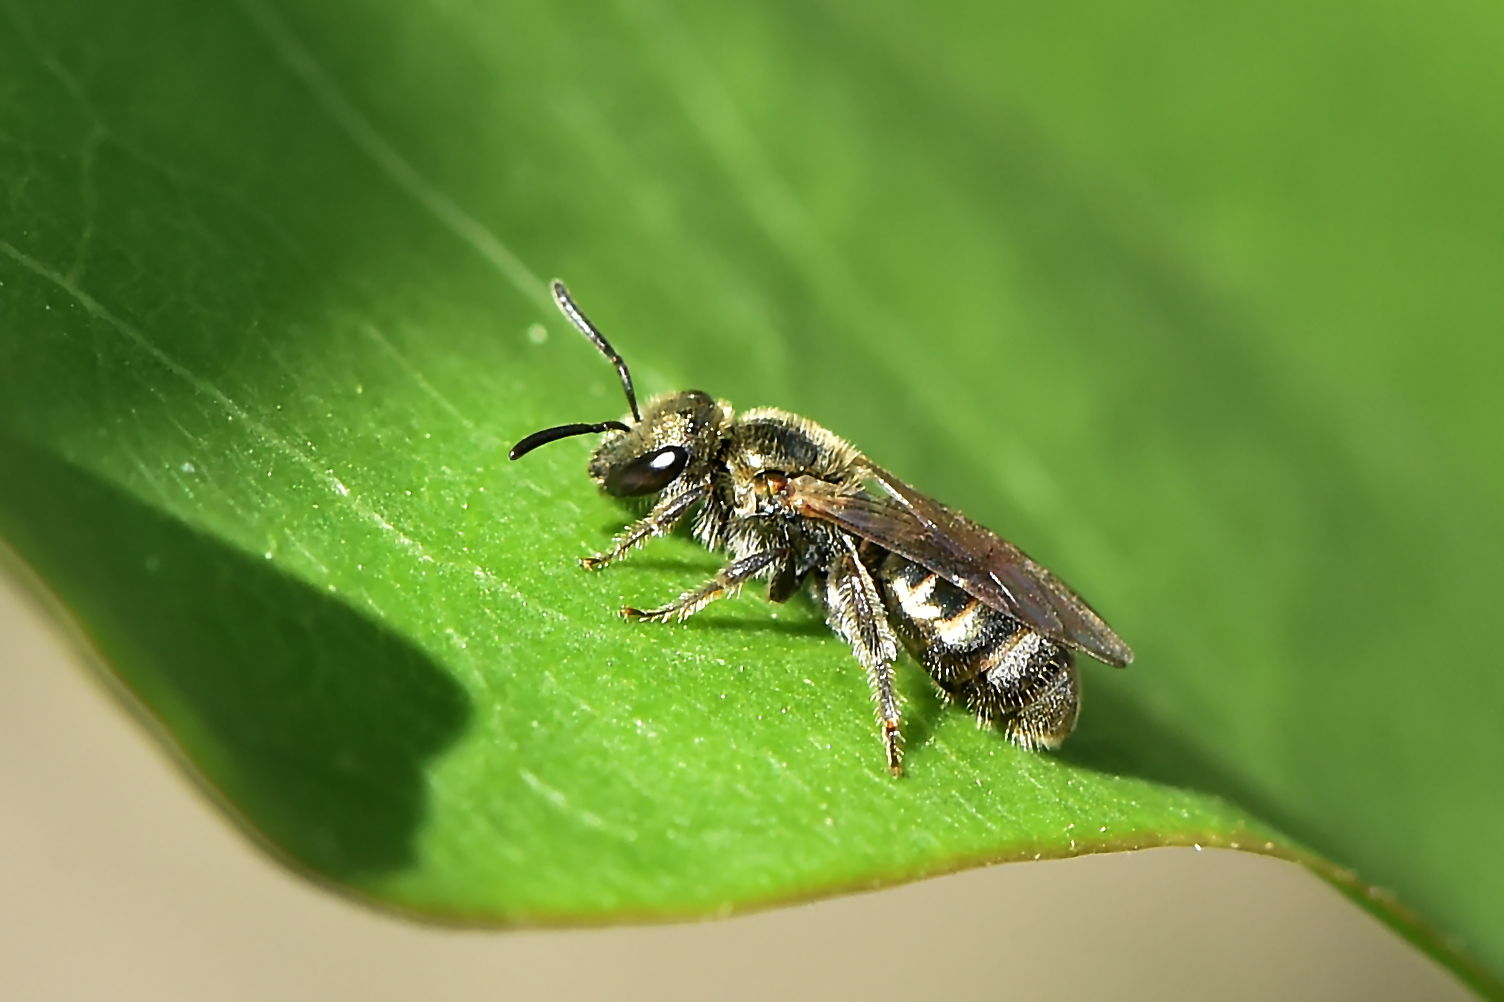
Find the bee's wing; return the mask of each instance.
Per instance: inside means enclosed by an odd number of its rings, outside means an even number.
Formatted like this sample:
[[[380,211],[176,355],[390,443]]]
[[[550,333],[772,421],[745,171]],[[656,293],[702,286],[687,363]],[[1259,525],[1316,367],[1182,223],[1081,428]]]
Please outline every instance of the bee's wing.
[[[994,609],[1014,617],[1049,639],[1087,652],[1109,664],[1122,667],[1133,660],[1133,652],[1073,590],[1010,543],[984,527],[915,490],[883,469],[869,466],[867,480],[874,488],[853,490],[803,475],[792,480],[786,489],[789,506],[803,514],[825,520],[931,570]]]

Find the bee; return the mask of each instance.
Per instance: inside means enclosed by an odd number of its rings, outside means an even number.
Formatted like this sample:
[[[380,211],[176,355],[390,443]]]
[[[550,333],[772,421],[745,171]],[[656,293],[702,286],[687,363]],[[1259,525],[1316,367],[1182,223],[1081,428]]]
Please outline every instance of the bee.
[[[708,582],[655,609],[623,608],[625,618],[653,622],[682,621],[754,580],[767,580],[769,601],[783,604],[807,582],[833,631],[849,643],[872,688],[888,769],[901,776],[902,738],[893,669],[902,643],[942,693],[1026,748],[1055,748],[1073,731],[1080,705],[1077,650],[1118,668],[1132,662],[1133,652],[1073,590],[1015,546],[960,513],[916,491],[837,436],[804,417],[769,407],[736,413],[730,404],[693,389],[655,397],[640,411],[627,365],[571,298],[563,282],[554,280],[551,295],[566,318],[616,367],[632,420],[566,424],[534,432],[510,449],[512,461],[547,443],[576,435],[603,434],[588,464],[589,475],[611,497],[644,499],[649,511],[618,534],[609,550],[581,559],[587,570],[601,570],[694,515],[693,537],[711,551],[725,551],[730,560]]]

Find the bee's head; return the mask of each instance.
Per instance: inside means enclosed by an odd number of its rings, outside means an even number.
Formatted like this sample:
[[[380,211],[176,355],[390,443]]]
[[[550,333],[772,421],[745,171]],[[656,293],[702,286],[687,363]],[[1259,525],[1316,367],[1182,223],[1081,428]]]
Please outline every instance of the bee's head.
[[[514,460],[549,442],[581,434],[607,433],[590,460],[589,473],[607,493],[620,497],[642,497],[662,492],[689,472],[691,479],[700,479],[712,459],[725,424],[730,420],[729,407],[696,390],[667,394],[649,402],[645,414],[639,411],[630,374],[624,361],[574,303],[560,280],[551,283],[553,298],[567,318],[616,366],[631,410],[632,424],[615,421],[563,425],[533,433],[515,445],[508,455]]]
[[[589,473],[607,493],[621,497],[638,497],[660,493],[686,474],[689,481],[700,480],[713,457],[725,423],[729,420],[725,407],[701,391],[686,391],[663,395],[649,402],[640,421],[626,430],[609,432],[595,451],[589,465]]]

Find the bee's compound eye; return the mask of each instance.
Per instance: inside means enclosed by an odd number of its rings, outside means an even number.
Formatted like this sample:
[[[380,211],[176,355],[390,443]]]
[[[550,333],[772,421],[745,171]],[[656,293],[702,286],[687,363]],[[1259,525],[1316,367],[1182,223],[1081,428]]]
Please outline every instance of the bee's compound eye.
[[[659,492],[669,485],[686,467],[689,459],[689,450],[679,446],[667,446],[640,457],[612,472],[606,477],[605,486],[607,492],[615,496],[640,496]]]

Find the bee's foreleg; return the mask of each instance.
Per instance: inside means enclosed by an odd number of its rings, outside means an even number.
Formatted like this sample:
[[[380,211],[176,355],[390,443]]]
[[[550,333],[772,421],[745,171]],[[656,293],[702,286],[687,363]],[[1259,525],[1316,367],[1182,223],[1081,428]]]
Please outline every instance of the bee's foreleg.
[[[853,653],[866,669],[873,692],[889,768],[896,775],[901,774],[902,743],[898,702],[893,686],[893,666],[898,654],[897,640],[887,619],[885,607],[870,575],[857,556],[854,543],[842,533],[840,537],[842,548],[833,561],[826,579],[826,602],[827,618],[834,629],[852,645]]]
[[[752,554],[730,562],[709,581],[701,587],[684,593],[668,605],[653,610],[640,610],[629,607],[622,609],[624,617],[649,621],[683,620],[694,614],[716,599],[735,592],[744,584],[778,562],[788,560],[788,551],[782,547]]]
[[[705,496],[705,488],[695,487],[680,493],[663,498],[648,515],[629,526],[614,539],[612,550],[581,559],[581,565],[588,570],[602,569],[653,537],[664,535],[671,532],[693,506]]]

